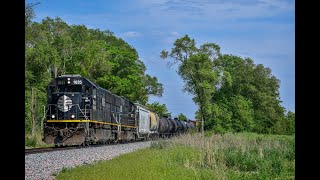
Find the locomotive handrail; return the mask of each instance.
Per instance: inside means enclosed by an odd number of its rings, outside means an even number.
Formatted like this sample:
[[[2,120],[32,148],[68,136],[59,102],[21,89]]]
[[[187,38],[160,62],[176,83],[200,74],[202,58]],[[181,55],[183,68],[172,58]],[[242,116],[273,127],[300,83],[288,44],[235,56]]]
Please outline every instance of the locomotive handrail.
[[[80,111],[84,116],[87,121],[88,119],[89,118],[85,115],[87,114],[84,114],[79,105],[80,104],[76,104],[78,107]],[[86,110],[86,105],[85,108]],[[86,113],[86,111],[84,112]],[[68,104],[68,106],[69,106],[69,105]]]
[[[89,103],[88,105],[87,103],[85,106],[85,116],[86,114],[87,114],[86,109],[87,111],[86,107],[89,106],[90,107]],[[88,120],[87,116],[84,117],[87,119],[85,120]]]
[[[118,125],[119,123],[119,122],[115,116],[113,112],[112,115],[113,117],[117,123]],[[111,112],[112,112],[112,111],[111,110]]]

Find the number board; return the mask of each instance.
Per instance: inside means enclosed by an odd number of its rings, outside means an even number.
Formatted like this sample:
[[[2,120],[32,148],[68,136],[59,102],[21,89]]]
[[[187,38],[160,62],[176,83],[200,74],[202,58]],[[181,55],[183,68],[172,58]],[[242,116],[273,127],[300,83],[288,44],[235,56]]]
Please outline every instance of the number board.
[[[78,80],[74,79],[73,82],[73,84],[80,85],[82,84],[82,80]]]
[[[64,85],[65,83],[65,81],[58,80],[57,83],[59,85]]]

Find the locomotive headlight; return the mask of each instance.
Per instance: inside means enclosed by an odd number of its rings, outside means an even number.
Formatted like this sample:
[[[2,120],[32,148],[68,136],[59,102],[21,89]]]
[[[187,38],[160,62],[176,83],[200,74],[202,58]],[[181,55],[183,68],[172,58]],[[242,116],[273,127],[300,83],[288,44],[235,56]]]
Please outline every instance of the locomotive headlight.
[[[68,79],[67,84],[70,84],[70,80],[69,81]]]
[[[70,78],[67,78],[68,81],[70,81]]]
[[[75,118],[75,115],[71,115],[71,118]]]
[[[52,117],[53,120],[55,117],[55,115],[50,116]]]

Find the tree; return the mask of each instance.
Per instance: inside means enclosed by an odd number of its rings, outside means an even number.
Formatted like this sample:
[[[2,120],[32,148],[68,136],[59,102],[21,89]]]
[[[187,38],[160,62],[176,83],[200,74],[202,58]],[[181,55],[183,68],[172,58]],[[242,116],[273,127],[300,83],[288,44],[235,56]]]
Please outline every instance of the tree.
[[[35,16],[33,8],[40,3],[27,3],[25,6],[25,64],[25,128],[26,132],[30,132],[34,135],[40,124],[43,117],[43,106],[46,102],[46,96],[45,85],[49,82],[50,78],[48,72],[47,73],[48,60],[50,56],[50,48],[47,44],[42,32],[41,27],[38,23],[31,22]]]
[[[26,3],[25,6],[25,27],[28,27],[32,21],[32,20],[35,16],[34,10],[34,6],[41,4],[39,3],[41,2],[37,2],[35,3]]]
[[[159,102],[154,102],[150,104],[147,104],[148,109],[156,113],[161,117],[162,117],[166,116],[171,117],[171,112],[168,112],[166,105],[164,104],[161,105]]]
[[[291,134],[290,135],[295,133],[295,113],[290,111],[289,111],[286,116],[286,119],[288,123],[288,127],[287,134]]]
[[[279,86],[280,81],[276,77],[271,74],[271,68],[266,68],[261,64],[254,64],[252,59],[248,58],[244,59],[240,57],[231,55],[223,55],[215,61],[215,66],[220,68],[223,73],[223,76],[220,87],[214,95],[212,101],[213,102],[222,107],[226,107],[224,111],[228,111],[228,114],[232,114],[232,131],[252,131],[260,133],[274,133],[274,127],[278,122],[283,120],[284,116],[284,109],[280,104],[279,90],[280,84]],[[229,126],[222,126],[224,128],[229,130]]]
[[[159,83],[157,77],[151,77],[150,75],[146,74],[144,77],[144,81],[145,87],[147,94],[158,96],[160,96],[161,98],[163,91],[163,87],[161,83]]]
[[[209,114],[210,108],[210,100],[215,90],[215,85],[218,79],[218,74],[213,65],[214,60],[220,56],[220,47],[213,43],[206,43],[202,45],[198,49],[195,45],[195,39],[190,39],[188,35],[183,36],[185,37],[180,38],[175,41],[174,46],[170,52],[163,50],[159,56],[164,59],[168,57],[168,54],[173,60],[173,64],[178,64],[178,73],[185,83],[184,90],[192,95],[193,95],[193,101],[199,105],[200,112],[202,120],[205,121]],[[203,131],[203,124],[202,129],[203,133]]]
[[[187,121],[188,120],[186,116],[182,113],[181,112],[178,116],[178,120],[185,121]]]
[[[277,134],[280,134],[291,135],[295,133],[295,113],[290,111],[286,114],[285,118],[283,118],[276,122],[276,123],[273,128],[273,132]]]
[[[69,25],[58,17],[54,18],[46,17],[40,23],[31,21],[35,16],[33,10],[34,4],[26,4],[25,9],[25,87],[25,127],[27,134],[39,125],[43,116],[43,107],[46,103],[47,99],[46,94],[46,87],[52,78],[56,77],[62,74],[78,74],[96,83],[100,86],[120,96],[125,96],[134,102],[138,102],[144,105],[148,102],[149,96],[161,96],[163,92],[163,87],[156,77],[153,77],[145,73],[146,69],[144,63],[140,60],[136,49],[120,38],[118,38],[109,30],[102,31],[98,29],[89,29],[83,25]]]
[[[217,132],[223,132],[227,131],[240,132],[245,131],[263,133],[280,133],[288,132],[290,128],[286,126],[285,130],[280,130],[285,124],[291,127],[292,121],[288,121],[289,118],[285,116],[285,109],[279,104],[281,103],[279,93],[280,81],[271,73],[271,69],[263,66],[262,64],[254,64],[253,60],[249,58],[243,58],[232,55],[224,55],[220,54],[220,47],[213,43],[204,43],[197,49],[194,40],[185,35],[185,36],[176,40],[173,47],[170,52],[163,50],[160,55],[163,59],[170,57],[174,60],[171,64],[178,64],[178,73],[184,82],[184,90],[193,96],[193,101],[197,104],[199,108],[196,113],[196,119],[202,119],[206,122],[201,124],[207,129],[211,129]]]

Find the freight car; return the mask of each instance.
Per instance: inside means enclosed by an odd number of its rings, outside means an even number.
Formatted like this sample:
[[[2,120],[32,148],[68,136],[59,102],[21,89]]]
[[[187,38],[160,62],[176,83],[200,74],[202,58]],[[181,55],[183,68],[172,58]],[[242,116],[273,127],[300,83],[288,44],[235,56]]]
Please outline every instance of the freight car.
[[[47,107],[46,119],[44,123],[44,142],[48,144],[53,144],[57,146],[74,145],[88,145],[92,143],[106,143],[124,141],[130,141],[139,140],[162,137],[169,137],[175,134],[186,132],[188,128],[187,123],[174,119],[160,117],[155,113],[151,111],[146,107],[137,103],[133,103],[128,99],[124,97],[116,95],[92,82],[90,80],[79,75],[61,75],[50,82],[47,89],[48,104]]]

